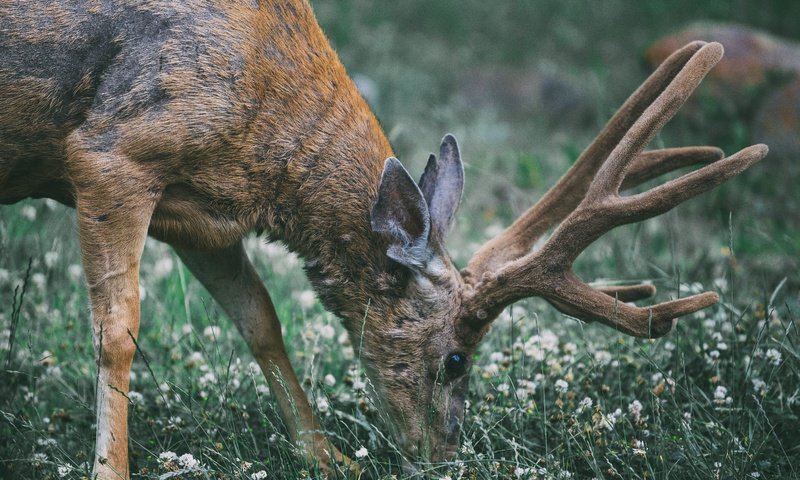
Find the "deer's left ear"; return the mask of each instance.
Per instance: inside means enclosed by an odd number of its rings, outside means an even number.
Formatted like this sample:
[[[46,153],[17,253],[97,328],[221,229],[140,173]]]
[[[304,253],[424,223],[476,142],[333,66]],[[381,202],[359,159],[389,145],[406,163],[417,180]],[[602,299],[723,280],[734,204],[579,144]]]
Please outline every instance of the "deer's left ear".
[[[443,242],[446,234],[452,223],[462,195],[464,183],[464,171],[455,137],[450,134],[446,134],[441,143],[439,160],[431,153],[426,167],[419,181],[419,185],[429,208],[432,226],[439,241]]]
[[[386,254],[394,260],[406,266],[423,270],[432,257],[432,253],[428,246],[430,231],[430,220],[429,209],[422,192],[406,170],[396,158],[391,157],[386,160],[380,183],[377,201],[371,210],[371,227],[374,232],[386,235],[392,240]]]

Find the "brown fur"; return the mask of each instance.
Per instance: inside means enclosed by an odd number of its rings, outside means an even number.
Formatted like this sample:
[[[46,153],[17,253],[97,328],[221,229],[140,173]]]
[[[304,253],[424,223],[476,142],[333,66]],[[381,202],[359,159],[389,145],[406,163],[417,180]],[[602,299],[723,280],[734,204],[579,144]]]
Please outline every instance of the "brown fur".
[[[380,126],[356,90],[304,1],[221,2],[138,0],[124,5],[33,2],[0,5],[0,157],[0,203],[11,203],[29,196],[54,198],[77,209],[82,254],[90,295],[98,364],[96,472],[100,478],[127,477],[127,397],[129,372],[139,325],[138,270],[145,237],[151,235],[175,246],[184,263],[215,297],[239,329],[271,385],[292,439],[302,440],[307,454],[323,463],[348,460],[324,438],[288,360],[273,305],[241,246],[241,238],[251,230],[264,230],[270,239],[283,241],[305,259],[305,269],[325,307],[342,318],[365,363],[375,391],[403,452],[411,457],[450,458],[456,450],[471,357],[492,319],[511,301],[534,294],[543,295],[562,310],[588,320],[597,319],[634,334],[646,334],[639,310],[623,323],[607,305],[614,299],[631,300],[652,294],[652,287],[582,291],[566,267],[588,241],[579,239],[585,226],[590,242],[609,227],[596,212],[578,205],[607,180],[599,169],[616,143],[628,145],[632,165],[611,168],[621,184],[628,172],[634,184],[691,162],[718,158],[716,149],[667,150],[638,156],[652,130],[632,140],[627,132],[655,95],[646,88],[616,118],[565,180],[504,234],[480,250],[462,276],[450,260],[442,244],[461,195],[464,173],[454,138],[445,136],[438,161],[433,156],[418,187],[395,159]],[[525,256],[537,237],[567,216],[564,226],[534,261]],[[451,358],[464,359],[459,368],[449,368]],[[659,199],[648,199],[646,205],[660,207]]]

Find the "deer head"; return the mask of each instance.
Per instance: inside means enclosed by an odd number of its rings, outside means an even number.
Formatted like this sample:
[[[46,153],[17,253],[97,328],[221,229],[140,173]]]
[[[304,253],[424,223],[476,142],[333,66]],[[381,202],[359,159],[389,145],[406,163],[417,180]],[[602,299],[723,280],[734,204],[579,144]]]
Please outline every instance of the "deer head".
[[[444,241],[458,205],[463,185],[463,169],[456,141],[450,134],[443,138],[438,159],[432,155],[418,184],[395,158],[386,159],[377,199],[371,213],[372,230],[387,241],[385,254],[408,275],[403,290],[390,302],[378,302],[368,316],[375,319],[362,337],[368,372],[403,450],[412,456],[422,455],[435,460],[448,458],[456,451],[473,353],[493,321],[505,307],[523,298],[541,296],[562,312],[587,322],[598,321],[631,336],[650,338],[666,335],[673,327],[676,318],[710,306],[719,299],[713,291],[640,308],[627,303],[654,295],[655,289],[650,285],[592,288],[571,272],[574,260],[592,242],[616,226],[642,221],[660,214],[744,171],[767,154],[766,145],[754,145],[726,158],[718,148],[695,147],[642,151],[664,124],[669,121],[708,72],[723,56],[721,44],[694,42],[676,52],[662,64],[624,104],[561,180],[505,231],[482,246],[462,271],[456,269],[445,250]],[[620,193],[667,172],[701,163],[703,167],[641,193],[627,195]],[[555,226],[552,235],[535,251],[534,242]]]

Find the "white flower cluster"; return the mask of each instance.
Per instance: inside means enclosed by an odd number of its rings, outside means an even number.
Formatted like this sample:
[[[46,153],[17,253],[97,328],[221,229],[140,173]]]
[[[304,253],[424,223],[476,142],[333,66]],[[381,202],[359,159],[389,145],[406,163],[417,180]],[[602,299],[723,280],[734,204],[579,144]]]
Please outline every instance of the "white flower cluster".
[[[580,401],[578,406],[576,409],[575,413],[578,414],[582,413],[583,411],[590,410],[593,406],[593,400],[589,397],[585,397],[584,399]]]
[[[628,405],[628,411],[634,423],[639,423],[642,419],[641,414],[643,409],[643,405],[637,400],[635,400]]]
[[[729,405],[733,403],[732,397],[728,396],[728,389],[722,385],[718,385],[713,393],[714,403],[721,406],[724,405]]]
[[[569,387],[569,384],[563,379],[557,379],[554,385],[555,390],[560,393],[566,393]]]
[[[531,336],[525,343],[523,348],[525,355],[537,361],[544,361],[545,357],[548,353],[557,353],[558,351],[559,338],[556,334],[549,330],[543,330],[541,334]]]
[[[175,453],[171,451],[166,451],[159,454],[159,462],[165,469],[175,469],[176,465],[188,470],[201,470],[203,467],[200,461],[194,458],[192,454],[188,453],[179,456]]]

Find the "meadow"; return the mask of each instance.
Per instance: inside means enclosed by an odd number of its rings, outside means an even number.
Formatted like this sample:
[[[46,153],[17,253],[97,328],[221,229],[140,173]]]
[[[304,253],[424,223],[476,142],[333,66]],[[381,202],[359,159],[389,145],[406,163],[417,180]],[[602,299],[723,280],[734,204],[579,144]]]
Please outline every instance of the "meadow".
[[[742,175],[658,218],[611,231],[579,257],[575,269],[582,278],[653,282],[658,288],[657,302],[706,290],[720,293],[718,305],[681,319],[673,333],[658,340],[635,339],[561,314],[540,299],[531,299],[506,309],[482,344],[473,369],[460,451],[454,463],[421,465],[421,477],[436,479],[636,479],[800,479],[800,220],[795,159],[771,155]],[[735,21],[798,40],[799,2],[587,2],[546,0],[538,2],[425,1],[383,2],[312,2],[321,24],[377,114],[400,158],[416,178],[444,133],[455,133],[466,161],[466,191],[448,247],[457,265],[464,266],[477,247],[507,226],[558,179],[618,107],[649,73],[641,52],[657,38],[698,20]],[[318,468],[301,457],[288,439],[267,384],[232,324],[167,245],[148,239],[141,270],[142,324],[131,377],[130,454],[133,479],[197,478],[288,479],[321,477]],[[52,201],[28,200],[0,210],[0,479],[89,478],[93,452],[95,368],[88,303],[78,249],[74,212]],[[275,302],[292,362],[333,443],[364,467],[365,478],[404,478],[399,455],[370,398],[358,351],[335,318],[321,308],[302,272],[302,259],[254,235],[246,239],[247,249]],[[721,99],[706,85],[653,142],[653,147],[711,144],[732,152],[752,142],[753,103],[773,87],[770,83],[737,99]],[[515,91],[538,93],[522,100]]]

